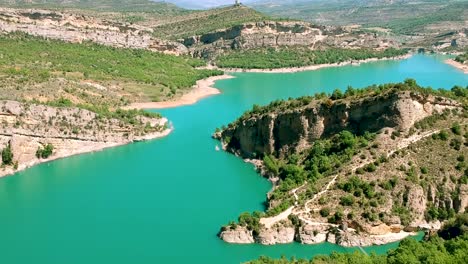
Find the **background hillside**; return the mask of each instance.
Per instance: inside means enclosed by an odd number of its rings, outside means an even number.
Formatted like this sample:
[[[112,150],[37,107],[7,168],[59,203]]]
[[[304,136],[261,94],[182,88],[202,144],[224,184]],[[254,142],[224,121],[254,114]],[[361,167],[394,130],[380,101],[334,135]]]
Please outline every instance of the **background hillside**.
[[[167,15],[172,14],[176,14],[186,11],[169,2],[158,2],[147,0],[95,0],[97,1],[89,0],[0,0],[0,5],[18,8],[58,8],[62,9],[65,8],[88,9],[99,11],[114,11],[137,12],[153,12]]]
[[[256,9],[267,14],[278,17],[299,19],[321,24],[340,25],[356,24],[375,27],[383,27],[391,29],[394,33],[408,34],[412,34],[426,30],[443,27],[447,29],[453,29],[466,26],[466,19],[468,16],[468,1],[464,0],[449,0],[445,1],[437,0],[329,0],[290,0],[284,1],[274,0],[256,1],[252,6]]]

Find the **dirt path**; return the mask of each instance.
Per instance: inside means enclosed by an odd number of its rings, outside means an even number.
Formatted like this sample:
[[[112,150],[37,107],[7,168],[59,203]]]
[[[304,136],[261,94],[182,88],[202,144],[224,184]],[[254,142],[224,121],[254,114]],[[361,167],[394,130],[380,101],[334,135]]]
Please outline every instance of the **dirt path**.
[[[293,212],[298,204],[298,198],[297,191],[306,186],[306,183],[290,192],[294,196],[296,200],[295,205],[290,207],[278,215],[273,217],[265,218],[260,218],[260,223],[264,225],[266,228],[270,228],[272,226],[276,223],[286,219],[294,212],[294,214],[298,215],[299,219],[310,225],[322,225],[328,223],[323,223],[313,222],[305,218],[303,215],[309,213],[313,210],[319,210],[314,208],[309,208],[309,204],[313,202],[329,191],[329,190],[336,182],[339,176],[341,176],[344,174],[336,174],[329,183],[328,182],[324,189],[315,195],[305,203],[304,210]],[[387,158],[394,154],[395,152],[406,148],[410,145],[441,131],[439,130],[435,130],[433,131],[429,131],[422,134],[413,135],[409,137],[402,140],[397,144],[397,148],[391,151],[387,154]],[[364,164],[360,164],[352,167],[351,170],[355,170],[362,167],[366,166],[375,161],[373,160]]]

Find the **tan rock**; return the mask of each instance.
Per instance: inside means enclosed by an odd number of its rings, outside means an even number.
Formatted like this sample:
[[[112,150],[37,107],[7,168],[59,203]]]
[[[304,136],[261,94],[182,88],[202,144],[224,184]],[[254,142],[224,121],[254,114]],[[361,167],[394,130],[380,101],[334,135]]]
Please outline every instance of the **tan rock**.
[[[244,227],[238,226],[234,229],[229,229],[222,231],[219,235],[220,238],[226,242],[230,243],[239,244],[247,244],[254,243],[255,241],[251,231]]]

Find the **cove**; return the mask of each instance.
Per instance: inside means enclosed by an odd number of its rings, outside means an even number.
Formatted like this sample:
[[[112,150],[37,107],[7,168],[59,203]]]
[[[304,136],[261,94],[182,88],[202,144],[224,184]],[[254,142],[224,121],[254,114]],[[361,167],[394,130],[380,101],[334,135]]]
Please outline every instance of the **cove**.
[[[138,143],[42,164],[12,176],[0,179],[0,262],[5,263],[221,263],[239,263],[265,255],[273,257],[287,256],[311,257],[317,254],[328,254],[334,251],[349,252],[357,249],[344,248],[331,244],[309,245],[292,244],[272,246],[227,244],[215,237],[221,226],[236,218],[243,211],[263,210],[263,203],[270,184],[255,172],[253,166],[232,155],[214,149],[220,143],[210,138],[215,128],[229,123],[255,104],[266,104],[273,100],[332,91],[336,88],[357,87],[390,82],[399,82],[407,78],[415,78],[420,85],[436,88],[450,88],[454,85],[468,85],[468,76],[444,63],[445,56],[416,55],[404,61],[383,61],[353,66],[321,69],[317,71],[281,74],[235,73],[236,79],[223,80],[216,83],[222,94],[205,99],[194,105],[159,111],[173,123],[174,131],[168,137],[154,141]],[[369,252],[383,253],[398,244],[393,244],[365,248]]]

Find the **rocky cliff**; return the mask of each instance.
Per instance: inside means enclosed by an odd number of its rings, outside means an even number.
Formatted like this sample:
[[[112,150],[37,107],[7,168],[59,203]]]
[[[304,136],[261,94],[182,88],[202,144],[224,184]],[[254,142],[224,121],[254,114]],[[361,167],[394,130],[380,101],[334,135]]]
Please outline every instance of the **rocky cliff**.
[[[191,54],[198,57],[210,58],[220,53],[234,49],[245,49],[285,47],[293,47],[298,46],[313,49],[326,47],[347,48],[362,48],[385,49],[391,47],[398,47],[398,44],[392,40],[382,38],[376,35],[338,27],[318,26],[304,22],[286,22],[264,21],[265,22],[247,23],[207,34],[195,36],[181,40],[181,42],[189,49]]]
[[[211,59],[221,53],[234,49],[249,49],[271,47],[291,47],[298,46],[313,49],[330,47],[343,48],[362,48],[385,49],[389,47],[398,47],[398,43],[390,39],[380,37],[375,34],[367,33],[348,28],[318,26],[303,22],[280,22],[268,21],[252,23],[246,23],[219,30],[201,35],[197,35],[177,41],[164,40],[153,36],[153,29],[149,27],[135,24],[125,23],[72,13],[37,9],[20,9],[0,8],[0,32],[13,32],[18,31],[41,37],[79,43],[86,41],[91,41],[99,44],[117,47],[144,49],[178,55],[183,54],[190,54],[195,57]]]
[[[407,91],[405,92],[388,93],[355,100],[315,101],[305,106],[299,107],[293,107],[284,111],[273,111],[253,116],[247,119],[242,119],[222,132],[221,138],[229,138],[227,149],[245,158],[253,158],[260,153],[266,154],[296,152],[309,147],[311,143],[318,139],[330,136],[344,130],[348,130],[358,134],[366,131],[375,132],[383,128],[388,127],[405,130],[409,129],[416,122],[435,113],[439,113],[447,108],[453,108],[461,105],[457,102],[447,99],[430,95],[424,95]]]
[[[14,101],[0,101],[0,151],[9,148],[12,153],[12,160],[5,165],[5,160],[0,159],[0,177],[29,167],[39,163],[78,154],[100,150],[104,148],[122,145],[127,143],[161,137],[168,134],[171,130],[166,127],[167,120],[163,118],[148,117],[134,114],[127,120],[119,118],[106,117],[87,110],[77,108],[57,107],[21,103]],[[53,153],[47,157],[38,157],[38,150],[45,148],[49,144],[53,146]]]
[[[127,48],[145,49],[172,54],[186,54],[187,50],[185,46],[177,42],[173,42],[152,37],[152,29],[147,27],[132,24],[103,20],[87,16],[64,12],[35,9],[18,9],[0,8],[0,32],[8,33],[17,31],[26,33],[31,35],[77,43],[89,41],[108,46]]]

